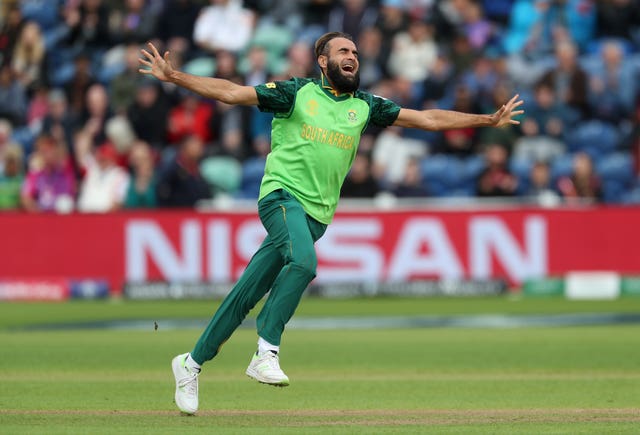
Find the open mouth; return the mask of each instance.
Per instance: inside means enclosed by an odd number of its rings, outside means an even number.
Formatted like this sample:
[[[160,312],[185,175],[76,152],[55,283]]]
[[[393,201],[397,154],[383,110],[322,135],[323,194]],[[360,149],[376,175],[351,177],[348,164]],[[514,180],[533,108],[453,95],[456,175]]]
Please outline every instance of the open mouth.
[[[352,74],[351,75],[355,73],[355,66],[351,64],[346,64],[341,67],[342,71],[348,74]]]

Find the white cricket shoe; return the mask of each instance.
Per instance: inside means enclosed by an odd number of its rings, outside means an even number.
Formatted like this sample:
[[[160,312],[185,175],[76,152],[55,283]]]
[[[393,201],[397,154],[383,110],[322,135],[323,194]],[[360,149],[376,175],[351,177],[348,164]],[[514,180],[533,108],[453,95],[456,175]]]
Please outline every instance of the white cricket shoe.
[[[185,366],[185,361],[189,354],[187,353],[176,356],[172,361],[172,368],[176,383],[175,402],[180,411],[189,414],[194,414],[198,409],[198,378],[199,372],[194,372]]]
[[[269,351],[260,356],[254,353],[251,361],[245,373],[250,377],[262,383],[277,386],[284,387],[289,385],[289,379],[281,369],[279,365],[279,359],[276,353]]]

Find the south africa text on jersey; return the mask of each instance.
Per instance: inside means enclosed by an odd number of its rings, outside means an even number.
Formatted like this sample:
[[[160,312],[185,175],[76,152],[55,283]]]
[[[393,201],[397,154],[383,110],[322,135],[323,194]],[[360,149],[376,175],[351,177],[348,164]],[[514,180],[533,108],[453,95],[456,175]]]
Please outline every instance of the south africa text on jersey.
[[[354,136],[345,134],[332,130],[314,126],[303,123],[301,127],[301,136],[303,139],[318,143],[326,144],[335,147],[346,150],[351,150],[356,144],[357,138]]]

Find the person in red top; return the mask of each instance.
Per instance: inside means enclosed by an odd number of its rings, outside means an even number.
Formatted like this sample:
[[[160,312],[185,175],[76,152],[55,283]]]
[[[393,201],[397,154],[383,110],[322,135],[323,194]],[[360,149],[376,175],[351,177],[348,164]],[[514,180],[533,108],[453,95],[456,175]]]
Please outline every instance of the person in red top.
[[[213,114],[213,109],[212,105],[205,102],[195,94],[189,92],[184,94],[180,104],[171,110],[169,115],[168,140],[171,144],[177,144],[183,141],[187,137],[191,135],[197,136],[205,143],[211,141],[211,122]]]

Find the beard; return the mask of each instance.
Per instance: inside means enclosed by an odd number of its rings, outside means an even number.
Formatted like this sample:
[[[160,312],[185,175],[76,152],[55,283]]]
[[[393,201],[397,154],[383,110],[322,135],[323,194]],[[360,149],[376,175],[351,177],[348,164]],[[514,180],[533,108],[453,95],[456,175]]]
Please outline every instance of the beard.
[[[345,76],[337,62],[329,60],[328,62],[326,74],[333,87],[340,93],[353,93],[359,88],[360,80],[359,70],[352,76]]]

